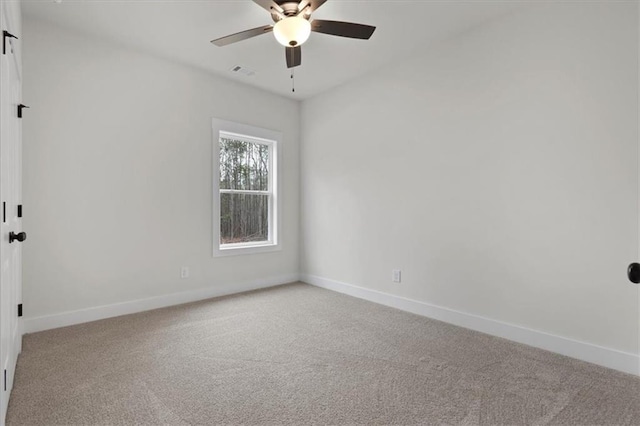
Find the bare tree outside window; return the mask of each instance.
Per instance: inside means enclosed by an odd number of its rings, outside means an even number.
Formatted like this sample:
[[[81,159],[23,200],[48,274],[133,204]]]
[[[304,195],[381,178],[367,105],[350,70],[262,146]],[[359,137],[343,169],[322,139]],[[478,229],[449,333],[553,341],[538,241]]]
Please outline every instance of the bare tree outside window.
[[[270,184],[270,148],[269,144],[249,141],[226,134],[221,134],[220,139],[219,169],[220,173],[220,244],[233,244],[269,241],[269,221],[271,197]]]

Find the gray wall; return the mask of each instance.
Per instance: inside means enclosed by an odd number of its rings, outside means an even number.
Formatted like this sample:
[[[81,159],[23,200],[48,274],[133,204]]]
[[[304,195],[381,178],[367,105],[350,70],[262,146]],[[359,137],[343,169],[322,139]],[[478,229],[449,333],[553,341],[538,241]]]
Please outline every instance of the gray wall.
[[[625,280],[626,265],[638,258],[638,68],[637,7],[635,3],[558,2],[524,10],[443,43],[434,49],[416,51],[412,57],[302,103],[302,187],[303,273],[391,294],[625,352],[638,353],[638,289]],[[403,283],[391,283],[391,269],[403,269]]]
[[[32,107],[24,120],[24,226],[29,235],[29,244],[24,244],[24,292],[25,314],[29,318],[203,288],[226,287],[294,275],[298,273],[299,146],[299,103],[192,69],[27,19],[24,26],[24,100]],[[284,133],[280,167],[282,206],[281,251],[266,254],[220,258],[212,258],[212,116],[280,131]],[[180,279],[180,266],[190,266],[191,278]]]

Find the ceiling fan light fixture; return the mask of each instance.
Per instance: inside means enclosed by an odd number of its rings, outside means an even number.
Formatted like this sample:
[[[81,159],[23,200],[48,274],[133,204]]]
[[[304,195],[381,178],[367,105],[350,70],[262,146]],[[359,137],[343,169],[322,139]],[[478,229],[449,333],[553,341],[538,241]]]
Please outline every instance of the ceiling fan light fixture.
[[[277,22],[274,27],[273,30],[276,40],[281,44],[287,47],[294,47],[302,45],[308,39],[311,32],[311,24],[307,19],[297,16],[290,16],[292,17],[287,17]]]

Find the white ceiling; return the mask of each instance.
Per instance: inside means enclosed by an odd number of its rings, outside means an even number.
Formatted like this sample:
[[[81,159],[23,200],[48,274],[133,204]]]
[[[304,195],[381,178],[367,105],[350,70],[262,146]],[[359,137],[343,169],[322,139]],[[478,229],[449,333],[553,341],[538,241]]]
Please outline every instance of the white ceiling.
[[[272,23],[269,13],[249,0],[63,0],[59,4],[53,0],[22,0],[23,14],[28,18],[44,21],[100,37],[166,58],[188,64],[295,99],[305,99],[360,76],[368,71],[395,61],[401,66],[403,57],[422,46],[437,42],[510,12],[523,3],[514,1],[478,0],[473,1],[395,0],[330,0],[313,14],[313,18],[356,22],[378,26],[376,31],[369,41],[355,40],[314,33],[304,45],[302,66],[295,69],[296,93],[291,92],[290,72],[286,69],[284,50],[270,33],[224,47],[215,47],[210,40],[233,33]],[[229,70],[237,64],[257,72],[253,77],[237,76]]]

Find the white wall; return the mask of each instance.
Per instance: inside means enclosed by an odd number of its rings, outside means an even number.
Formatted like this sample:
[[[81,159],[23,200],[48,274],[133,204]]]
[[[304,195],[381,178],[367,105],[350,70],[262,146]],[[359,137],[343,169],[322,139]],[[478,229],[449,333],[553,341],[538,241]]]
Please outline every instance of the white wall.
[[[629,353],[638,353],[638,289],[625,279],[627,264],[638,259],[638,167],[637,163],[638,77],[637,6],[633,3],[563,3],[540,5],[474,30],[429,50],[416,51],[414,56],[302,104],[302,273],[363,287]],[[391,283],[391,269],[403,269],[403,283]]]
[[[298,274],[299,146],[299,103],[193,69],[27,19],[24,24],[24,101],[32,107],[24,117],[24,227],[29,239],[24,245],[24,299],[26,319],[197,289],[245,289],[247,284],[284,281]],[[282,208],[281,251],[266,254],[220,258],[212,258],[212,116],[284,132],[280,171]],[[189,265],[192,277],[180,280],[180,267]]]

